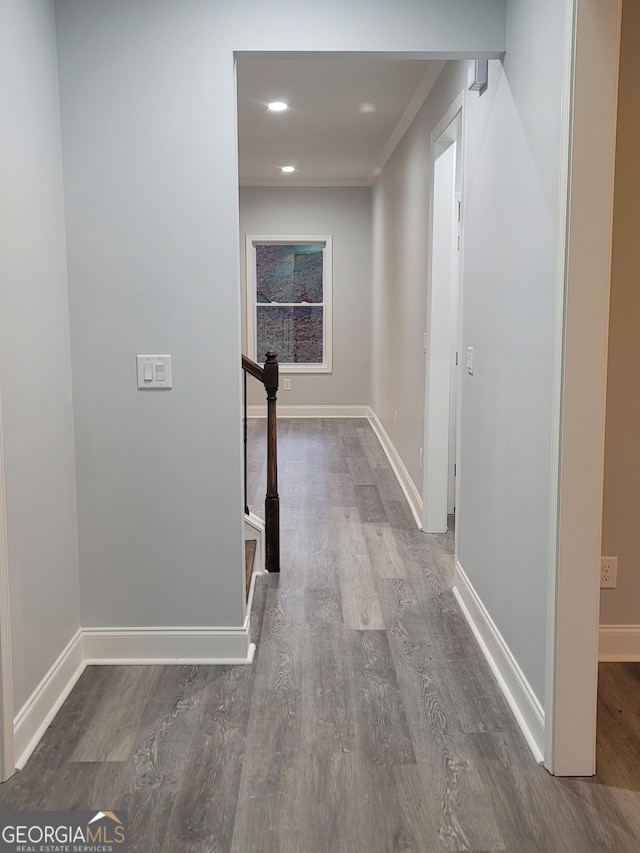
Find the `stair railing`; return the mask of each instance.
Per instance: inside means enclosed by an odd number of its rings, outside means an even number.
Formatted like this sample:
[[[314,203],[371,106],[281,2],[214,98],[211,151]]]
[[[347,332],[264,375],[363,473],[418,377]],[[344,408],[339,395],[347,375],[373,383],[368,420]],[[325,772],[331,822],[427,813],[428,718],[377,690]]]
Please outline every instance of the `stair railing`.
[[[279,370],[276,352],[266,352],[264,368],[243,354],[242,363],[244,382],[244,485],[245,513],[249,514],[248,501],[247,464],[247,374],[251,375],[264,385],[267,398],[267,483],[265,501],[265,567],[268,572],[280,572],[278,475],[277,477],[277,394],[279,379]]]

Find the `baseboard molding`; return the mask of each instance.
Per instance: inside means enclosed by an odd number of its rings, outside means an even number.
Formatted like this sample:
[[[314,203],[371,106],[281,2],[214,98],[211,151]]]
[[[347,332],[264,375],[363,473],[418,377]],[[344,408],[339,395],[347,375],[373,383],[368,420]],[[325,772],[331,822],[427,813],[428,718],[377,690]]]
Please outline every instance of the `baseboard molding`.
[[[415,519],[418,528],[422,530],[423,504],[422,498],[397,450],[376,414],[369,405],[291,406],[278,404],[278,417],[287,418],[364,418],[369,421],[387,457],[391,467],[400,485]],[[254,418],[266,417],[266,405],[248,405],[247,410],[247,417]]]
[[[265,567],[265,552],[266,542],[265,525],[263,520],[252,512],[244,515],[244,540],[256,539],[256,552],[254,557],[253,572],[253,576],[264,573]]]
[[[79,629],[70,641],[26,703],[14,719],[14,748],[16,769],[21,770],[87,665],[84,659],[82,631]]]
[[[265,521],[251,511],[249,513],[245,513],[244,517],[245,525],[245,539],[247,538],[248,534],[247,528],[249,528],[257,534],[263,534],[265,531]]]
[[[278,402],[277,411],[278,417],[287,418],[368,418],[371,411],[369,405],[288,405]],[[249,418],[255,418],[266,417],[267,411],[266,404],[247,405],[247,414]]]
[[[170,665],[177,664],[212,665],[236,665],[252,663],[256,645],[250,642],[248,613],[244,626],[237,628],[137,628],[133,629],[107,628],[79,629],[14,720],[15,769],[22,769],[87,665],[104,664]]]
[[[266,544],[265,523],[260,517],[251,512],[244,515],[244,539],[256,539],[256,550],[254,558],[253,569],[248,596],[245,605],[245,618],[248,631],[248,622],[250,615],[255,587],[256,577],[263,574],[266,570],[265,566]]]
[[[398,452],[379,419],[373,410],[369,409],[368,419],[388,459],[392,469],[400,485],[415,519],[418,528],[422,530],[423,503],[422,498]]]
[[[527,681],[516,660],[458,561],[456,563],[456,585],[453,592],[464,615],[498,683],[535,758],[539,763],[543,761],[545,737],[545,719],[544,710]]]
[[[185,664],[202,665],[233,665],[250,663],[250,639],[248,617],[244,626],[223,628],[151,628],[87,628],[83,629],[85,660],[87,664],[124,665],[128,664],[145,665]]]
[[[605,662],[640,662],[640,625],[636,624],[628,625],[600,625],[599,632],[599,649],[598,660]]]

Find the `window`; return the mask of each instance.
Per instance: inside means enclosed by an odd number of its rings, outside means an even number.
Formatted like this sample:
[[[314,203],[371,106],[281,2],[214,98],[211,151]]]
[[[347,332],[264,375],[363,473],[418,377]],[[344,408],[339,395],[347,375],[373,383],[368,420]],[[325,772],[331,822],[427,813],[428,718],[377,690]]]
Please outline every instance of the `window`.
[[[260,364],[264,363],[266,352],[272,350],[277,353],[280,366],[286,372],[331,373],[331,236],[273,236],[265,237],[247,236],[247,318],[249,355]]]

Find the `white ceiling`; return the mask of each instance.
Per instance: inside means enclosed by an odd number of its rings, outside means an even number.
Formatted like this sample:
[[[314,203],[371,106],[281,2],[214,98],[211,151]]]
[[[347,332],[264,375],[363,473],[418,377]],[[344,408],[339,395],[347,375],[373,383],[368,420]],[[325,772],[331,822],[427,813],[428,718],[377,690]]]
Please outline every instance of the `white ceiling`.
[[[237,67],[238,91],[239,173],[241,186],[367,186],[373,182],[419,109],[442,67],[442,62],[410,60],[335,58],[239,58]],[[286,112],[272,113],[267,110],[267,102],[281,99],[291,106]],[[374,104],[375,112],[362,113],[358,107],[363,103]],[[296,166],[296,173],[281,174],[280,167],[289,164]]]

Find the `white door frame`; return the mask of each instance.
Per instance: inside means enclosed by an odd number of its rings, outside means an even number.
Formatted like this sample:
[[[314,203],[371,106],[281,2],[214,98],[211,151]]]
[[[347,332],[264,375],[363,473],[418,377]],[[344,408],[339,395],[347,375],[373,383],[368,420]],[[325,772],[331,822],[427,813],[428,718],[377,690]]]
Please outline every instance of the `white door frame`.
[[[458,139],[456,156],[459,160],[464,175],[464,122],[463,117],[464,93],[462,91],[431,132],[431,174],[429,212],[429,263],[427,287],[426,348],[423,472],[423,531],[430,533],[447,532],[448,461],[449,457],[449,401],[445,406],[440,389],[450,387],[450,369],[451,339],[447,334],[448,344],[436,339],[435,331],[440,327],[450,328],[450,313],[438,311],[434,294],[433,269],[434,219],[434,179],[438,140],[455,119],[461,115],[462,129]],[[459,339],[459,328],[461,313],[461,297],[460,288],[462,263],[460,258],[457,266],[458,310],[458,328],[453,336]],[[446,313],[447,317],[437,316],[441,313]]]
[[[545,767],[556,775],[593,775],[595,768],[599,595],[599,561],[601,541],[609,290],[611,263],[617,88],[622,0],[602,4],[601,0],[568,0],[565,30],[565,78],[562,121],[565,158],[562,169],[558,224],[559,244],[556,319],[556,384],[554,426],[558,438],[557,453],[553,463],[550,508],[548,617],[545,713]]]
[[[0,782],[4,781],[15,773],[14,748],[13,678],[12,671],[9,571],[6,511],[3,438],[2,425],[2,412],[0,403]]]
[[[599,623],[599,561],[601,540],[609,289],[610,285],[617,87],[622,0],[604,4],[599,0],[566,0],[565,75],[562,116],[563,159],[560,178],[556,315],[554,433],[558,438],[553,451],[550,508],[544,765],[554,775],[593,775],[595,767],[598,641]],[[436,138],[454,116],[445,116],[434,132]],[[465,121],[463,112],[463,175]]]

